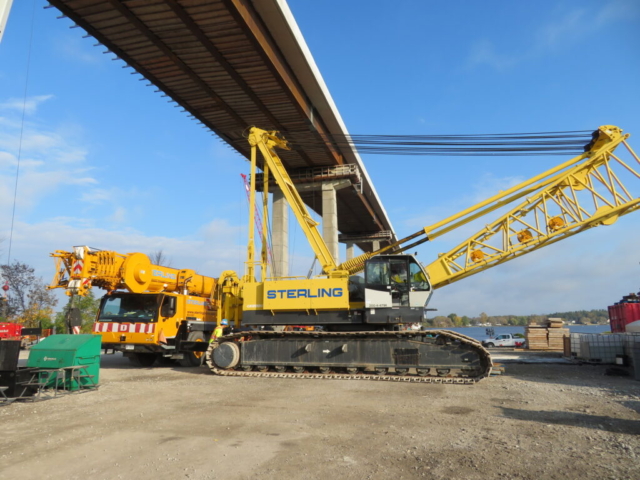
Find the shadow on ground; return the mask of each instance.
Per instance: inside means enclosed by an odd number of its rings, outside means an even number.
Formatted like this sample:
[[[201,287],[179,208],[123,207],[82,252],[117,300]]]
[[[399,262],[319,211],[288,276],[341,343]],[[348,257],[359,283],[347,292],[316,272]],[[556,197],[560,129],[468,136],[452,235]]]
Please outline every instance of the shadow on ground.
[[[608,365],[567,365],[523,364],[506,364],[505,369],[505,375],[521,380],[526,381],[571,386],[581,386],[610,389],[626,389],[637,390],[640,394],[640,382],[634,380],[632,376],[620,376],[606,375],[607,370],[612,367]]]
[[[636,435],[640,435],[640,421],[614,418],[613,417],[592,415],[587,414],[561,411],[535,411],[502,407],[497,407],[501,409],[505,417],[517,420],[538,422],[545,424],[556,424],[601,430],[617,433],[622,433]]]

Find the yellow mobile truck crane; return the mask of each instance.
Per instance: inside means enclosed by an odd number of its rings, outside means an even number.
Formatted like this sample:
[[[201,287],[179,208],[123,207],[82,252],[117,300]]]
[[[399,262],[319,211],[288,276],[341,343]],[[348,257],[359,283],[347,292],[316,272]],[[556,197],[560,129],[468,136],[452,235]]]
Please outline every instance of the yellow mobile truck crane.
[[[152,264],[147,256],[141,253],[120,254],[112,251],[102,251],[79,245],[72,252],[60,251],[51,254],[56,260],[56,273],[50,288],[65,288],[68,295],[87,295],[93,286],[108,291],[101,300],[93,331],[102,336],[102,347],[108,351],[122,351],[135,365],[150,366],[161,356],[178,360],[184,366],[199,365],[203,349],[193,345],[206,344],[223,313],[233,318],[233,312],[227,312],[221,307],[222,289],[217,279],[196,274],[193,270],[175,269]],[[233,282],[234,273],[226,272],[221,276],[223,282]],[[233,301],[225,302],[227,309],[232,308]]]
[[[604,126],[594,132],[593,139],[585,148],[585,153],[451,217],[424,229],[376,252],[368,253],[338,265],[332,257],[276,152],[276,148],[289,149],[287,142],[276,133],[252,128],[249,135],[251,150],[251,178],[247,269],[239,284],[227,291],[227,299],[243,306],[235,322],[255,329],[223,336],[210,344],[206,358],[211,370],[218,375],[337,378],[456,383],[472,383],[488,375],[492,364],[489,354],[476,340],[449,331],[425,332],[403,331],[398,326],[421,321],[433,290],[598,225],[610,225],[619,217],[640,208],[640,198],[632,196],[623,181],[638,181],[638,158],[626,142],[628,137],[618,127]],[[271,174],[287,199],[323,269],[323,274],[315,278],[269,278],[265,245],[259,259],[255,258],[254,236],[255,180],[258,149],[263,157],[263,204],[267,206],[269,178]],[[424,268],[413,256],[401,253],[421,243],[437,237],[489,213],[509,206],[513,209]],[[304,332],[264,331],[261,326],[311,325],[322,327],[322,331]],[[632,155],[630,163],[613,153],[620,144]],[[364,271],[364,277],[354,275]]]

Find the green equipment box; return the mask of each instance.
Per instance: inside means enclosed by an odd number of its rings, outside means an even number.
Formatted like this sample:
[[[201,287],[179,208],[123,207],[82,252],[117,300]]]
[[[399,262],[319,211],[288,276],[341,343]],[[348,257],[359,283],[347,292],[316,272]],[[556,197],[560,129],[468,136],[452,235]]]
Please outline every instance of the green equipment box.
[[[62,334],[46,337],[37,344],[31,347],[27,363],[27,367],[34,367],[42,370],[41,379],[46,387],[63,388],[67,390],[78,390],[79,388],[97,386],[99,382],[101,343],[101,336],[88,334]]]

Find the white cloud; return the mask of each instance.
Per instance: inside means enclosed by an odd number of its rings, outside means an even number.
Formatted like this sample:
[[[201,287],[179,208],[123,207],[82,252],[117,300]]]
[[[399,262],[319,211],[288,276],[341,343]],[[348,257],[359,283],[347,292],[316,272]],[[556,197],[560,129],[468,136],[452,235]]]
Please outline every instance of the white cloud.
[[[20,111],[10,111],[16,100],[10,99],[0,104],[8,110],[0,120],[0,203],[10,206],[13,202],[17,173],[18,181],[17,206],[21,209],[34,209],[46,198],[64,186],[89,186],[97,184],[97,180],[90,175],[90,169],[84,165],[88,151],[82,146],[77,144],[78,133],[83,129],[68,125],[59,127],[58,131],[47,126],[42,126],[37,119],[24,122],[24,131]],[[27,99],[27,108],[34,113],[39,104],[54,97],[52,95],[43,95]],[[18,155],[20,159],[18,166]]]
[[[107,56],[102,53],[107,48],[102,46],[94,47],[95,39],[84,39],[77,35],[77,31],[72,34],[56,37],[53,39],[53,45],[54,53],[64,59],[92,65],[99,64],[105,58],[112,58],[112,55]]]
[[[473,191],[474,193],[472,201],[473,204],[478,203],[509,189],[523,182],[523,178],[518,176],[516,177],[512,176],[498,177],[492,173],[485,173],[480,178],[478,182],[473,186]]]
[[[471,47],[470,53],[467,59],[467,67],[486,65],[502,72],[532,59],[541,57],[559,49],[565,49],[588,37],[598,30],[610,27],[613,23],[633,21],[640,16],[640,4],[632,0],[612,0],[603,4],[598,2],[596,11],[580,6],[567,11],[559,8],[554,11],[550,11],[551,20],[537,29],[529,40],[529,46],[518,52],[499,51],[492,41],[485,38],[477,40]]]
[[[476,42],[471,48],[471,52],[467,61],[468,65],[472,67],[480,65],[487,65],[494,68],[499,71],[503,71],[513,66],[519,61],[516,57],[505,54],[501,54],[497,53],[494,44],[485,38]]]
[[[55,159],[61,163],[78,163],[83,161],[86,159],[88,152],[86,149],[74,147],[67,147],[67,148],[59,150],[55,152]]]
[[[126,221],[127,217],[127,211],[124,207],[119,206],[115,210],[113,214],[108,218],[111,221],[115,223],[123,223]]]
[[[110,190],[102,188],[96,188],[89,191],[82,193],[81,197],[81,201],[86,203],[97,204],[109,203],[113,201],[116,193],[115,189]]]
[[[40,104],[54,97],[53,95],[41,95],[39,96],[34,96],[30,97],[25,100],[21,99],[11,98],[4,102],[0,104],[0,110],[15,110],[21,113],[24,110],[28,114],[34,114]]]
[[[0,151],[0,168],[3,168],[9,166],[13,166],[17,165],[17,160],[15,156],[8,152]]]
[[[436,205],[427,209],[417,216],[410,217],[402,223],[411,229],[417,229],[432,225],[450,216],[475,205],[493,196],[514,186],[523,181],[522,177],[505,176],[507,177],[498,177],[491,173],[487,173],[482,175],[479,179],[470,189],[471,194],[452,197],[445,203]],[[472,226],[457,230],[455,233],[457,236],[471,234],[471,230],[477,227],[473,224]],[[497,216],[494,212],[494,217]]]
[[[597,25],[588,18],[590,13],[586,10],[582,8],[578,8],[568,12],[556,21],[553,21],[541,27],[536,34],[534,48],[539,51],[553,49],[567,42],[575,40],[585,34],[585,28],[590,30]]]

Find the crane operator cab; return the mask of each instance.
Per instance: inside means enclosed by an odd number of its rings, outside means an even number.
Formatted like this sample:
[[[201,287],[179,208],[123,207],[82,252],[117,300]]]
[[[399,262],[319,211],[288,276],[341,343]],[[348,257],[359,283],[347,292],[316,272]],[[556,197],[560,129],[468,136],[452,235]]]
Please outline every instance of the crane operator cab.
[[[424,310],[430,298],[432,291],[428,277],[424,269],[412,255],[379,255],[367,261],[365,267],[365,322],[377,324],[396,324],[417,323],[422,321]]]

